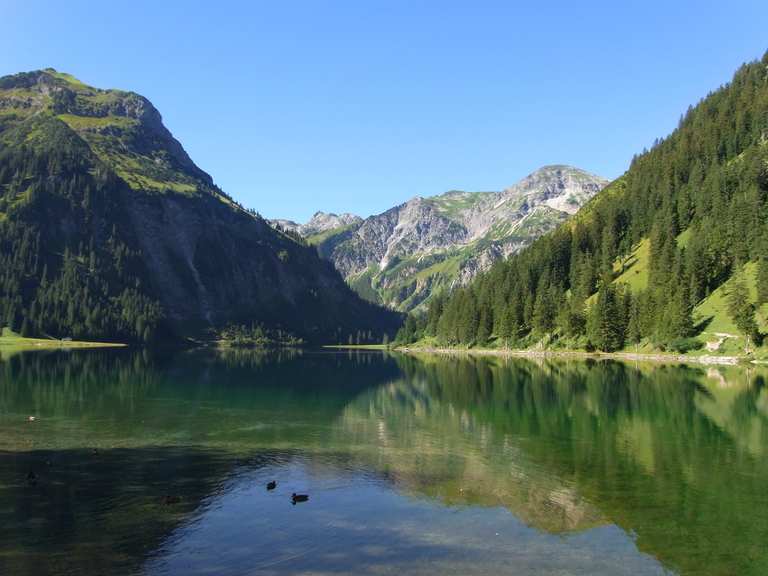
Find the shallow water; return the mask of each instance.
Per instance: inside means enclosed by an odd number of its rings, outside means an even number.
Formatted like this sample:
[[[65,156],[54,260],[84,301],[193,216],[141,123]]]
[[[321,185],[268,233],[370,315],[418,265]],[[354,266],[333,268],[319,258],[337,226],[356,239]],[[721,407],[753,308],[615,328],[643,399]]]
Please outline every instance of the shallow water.
[[[410,357],[374,353],[186,354],[165,360],[130,351],[27,352],[0,359],[0,574],[26,575],[169,574],[768,574],[768,442],[768,400],[764,374],[755,370],[648,366],[609,362]],[[292,505],[291,492],[309,493],[309,502]],[[270,479],[279,483],[274,491],[265,490]]]

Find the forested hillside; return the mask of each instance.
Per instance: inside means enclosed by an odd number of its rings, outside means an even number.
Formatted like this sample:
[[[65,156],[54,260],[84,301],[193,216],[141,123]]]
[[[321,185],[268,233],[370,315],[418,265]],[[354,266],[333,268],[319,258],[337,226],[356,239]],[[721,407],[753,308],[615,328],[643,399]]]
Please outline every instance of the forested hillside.
[[[197,167],[163,124],[159,113],[149,101],[135,93],[92,88],[67,75],[50,69],[0,78],[0,325],[29,336],[151,343],[184,337],[212,337],[233,326],[261,333],[292,334],[305,340],[336,342],[350,338],[364,342],[377,341],[400,324],[398,315],[359,299],[332,267],[318,257],[315,249],[274,230],[255,212],[245,210],[215,186],[210,176]]]
[[[628,171],[595,197],[575,217],[516,256],[496,266],[470,286],[434,303],[423,317],[410,317],[398,338],[406,343],[429,337],[444,345],[561,346],[592,348],[610,351],[640,344],[683,351],[703,344],[692,337],[705,330],[714,317],[706,315],[712,297],[725,298],[729,319],[749,345],[761,341],[759,306],[768,300],[768,55],[741,68],[730,82],[687,111],[674,132],[634,159]],[[713,293],[728,280],[726,295]]]
[[[147,272],[140,259],[138,250],[119,209],[119,179],[105,169],[99,167],[87,146],[62,123],[52,118],[42,117],[3,132],[0,153],[0,315],[0,323],[25,335],[46,334],[108,337],[130,341],[152,341],[161,313],[159,302],[146,294]],[[111,214],[111,227],[105,224]]]

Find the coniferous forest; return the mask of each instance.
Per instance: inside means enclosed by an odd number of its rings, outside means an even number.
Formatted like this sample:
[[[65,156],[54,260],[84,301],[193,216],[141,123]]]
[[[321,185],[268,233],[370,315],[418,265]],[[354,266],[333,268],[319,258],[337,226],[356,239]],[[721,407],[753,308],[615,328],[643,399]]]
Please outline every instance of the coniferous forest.
[[[559,344],[611,352],[646,341],[663,349],[686,351],[696,344],[691,337],[705,328],[707,319],[694,318],[693,308],[730,278],[734,286],[729,291],[728,314],[747,342],[759,343],[762,337],[755,321],[755,308],[768,300],[768,53],[761,60],[742,66],[729,84],[710,94],[683,115],[675,132],[634,158],[627,172],[595,197],[575,217],[516,256],[496,266],[472,284],[436,300],[425,314],[408,318],[397,339],[405,344],[426,338],[444,345],[549,346]],[[638,252],[647,249],[647,282],[616,281],[630,276]],[[756,265],[757,301],[752,301],[742,275],[745,264]]]
[[[141,290],[146,274],[139,252],[124,223],[113,217],[120,213],[118,189],[123,183],[94,159],[82,142],[58,121],[42,118],[31,132],[25,130],[6,136],[6,141],[27,141],[23,146],[6,145],[0,149],[0,190],[6,190],[0,198],[0,213],[11,212],[12,217],[0,216],[0,323],[25,336],[44,334],[149,343],[154,340],[161,315],[160,304]],[[31,143],[28,136],[36,130],[47,136]],[[109,213],[111,226],[104,228]],[[62,214],[69,220],[61,226]]]

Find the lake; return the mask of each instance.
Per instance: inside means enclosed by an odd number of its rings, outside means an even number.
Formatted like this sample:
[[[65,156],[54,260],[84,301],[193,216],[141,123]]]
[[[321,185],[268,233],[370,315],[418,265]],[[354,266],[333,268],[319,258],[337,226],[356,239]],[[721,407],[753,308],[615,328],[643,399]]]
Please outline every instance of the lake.
[[[378,352],[188,352],[166,359],[131,350],[9,353],[0,359],[0,575],[116,574],[168,575],[377,574],[715,574],[768,574],[768,394],[764,372],[755,369],[670,366],[608,362],[392,355]],[[293,492],[309,495],[308,502],[292,503]]]

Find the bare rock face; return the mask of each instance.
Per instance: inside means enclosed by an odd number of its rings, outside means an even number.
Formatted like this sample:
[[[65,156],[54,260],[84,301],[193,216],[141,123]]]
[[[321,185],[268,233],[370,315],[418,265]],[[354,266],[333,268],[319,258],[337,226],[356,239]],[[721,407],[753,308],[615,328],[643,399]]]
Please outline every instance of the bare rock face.
[[[304,224],[300,224],[290,220],[280,219],[269,220],[269,223],[274,227],[286,231],[295,232],[306,238],[362,223],[363,218],[349,213],[338,214],[317,211],[308,222]]]
[[[318,244],[320,254],[330,260],[359,293],[370,299],[404,311],[423,306],[435,293],[466,284],[479,274],[487,270],[498,260],[517,252],[568,218],[607,184],[607,180],[570,166],[554,165],[543,167],[501,192],[472,192],[452,191],[439,196],[425,198],[417,197],[385,212],[354,223],[349,222],[323,230],[324,236]],[[309,229],[314,219],[305,225],[292,228],[308,237],[301,229]]]

